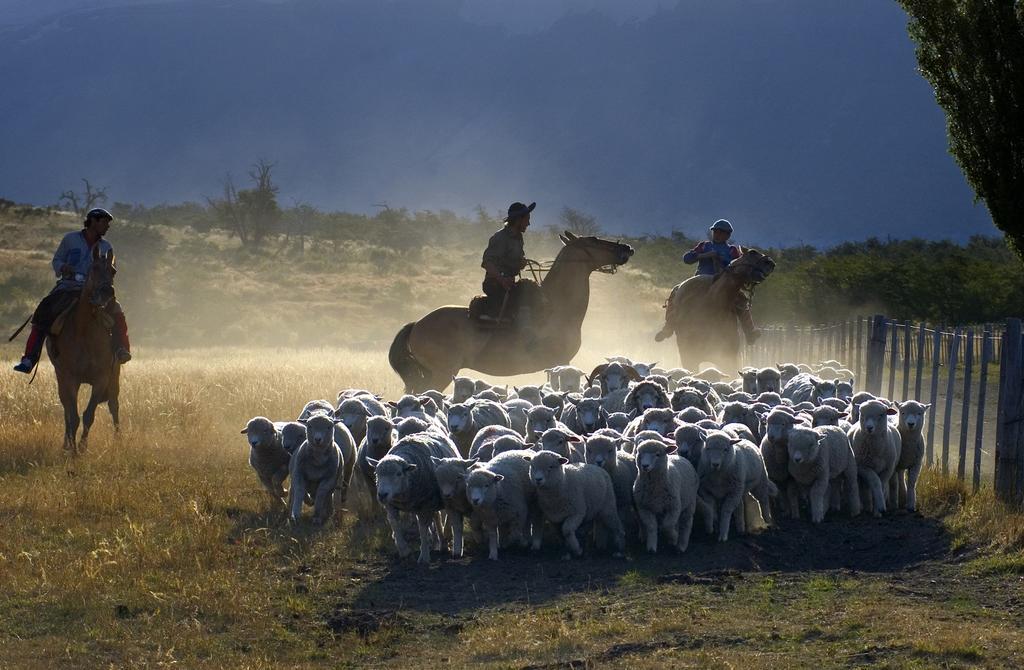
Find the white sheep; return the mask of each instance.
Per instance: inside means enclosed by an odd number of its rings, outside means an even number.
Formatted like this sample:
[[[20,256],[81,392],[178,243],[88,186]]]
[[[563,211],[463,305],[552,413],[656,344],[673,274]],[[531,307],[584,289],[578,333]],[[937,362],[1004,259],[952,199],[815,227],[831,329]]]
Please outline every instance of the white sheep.
[[[692,423],[684,423],[677,428],[673,436],[676,447],[676,455],[688,459],[695,469],[699,467],[700,460],[708,430]]]
[[[536,490],[531,483],[528,457],[532,457],[532,451],[510,451],[500,455],[484,466],[470,470],[465,481],[466,497],[473,511],[473,518],[478,520],[488,540],[488,556],[490,560],[498,560],[498,545],[507,546],[514,543],[526,546],[532,522],[534,534],[540,534],[543,519],[537,500]]]
[[[611,536],[616,556],[622,556],[624,549],[624,530],[617,512],[614,486],[610,476],[604,469],[588,464],[569,464],[568,459],[551,451],[541,451],[529,456],[531,481],[536,489],[539,508],[545,520],[559,527],[567,548],[572,555],[581,556],[582,552],[576,533],[583,523],[595,521]],[[539,550],[541,533],[534,532],[533,547]]]
[[[639,415],[651,408],[672,408],[671,400],[665,388],[653,381],[644,380],[632,385],[623,402],[623,411],[636,411]]]
[[[536,442],[541,434],[545,431],[552,428],[560,428],[568,430],[568,427],[561,423],[558,418],[561,413],[552,408],[543,405],[531,408],[528,414],[526,438],[527,442]]]
[[[824,426],[816,428],[797,426],[790,430],[787,438],[789,458],[788,469],[791,479],[789,496],[792,518],[799,518],[799,492],[806,492],[809,499],[812,523],[820,523],[825,518],[826,500],[831,488],[833,499],[838,500],[839,491],[845,491],[850,517],[857,516],[861,510],[858,481],[858,468],[848,436],[841,428],[834,426]]]
[[[453,443],[445,436],[431,432],[410,435],[398,441],[386,456],[378,461],[369,458],[369,462],[375,471],[378,500],[385,508],[398,553],[403,558],[412,553],[405,538],[399,512],[407,512],[416,515],[420,541],[419,564],[429,564],[432,538],[439,549],[443,548],[443,536],[440,532],[439,511],[444,507],[431,458],[455,458],[459,456]],[[436,534],[432,537],[432,526]]]
[[[289,494],[290,522],[298,523],[307,494],[312,496],[314,508],[314,525],[321,525],[333,515],[335,493],[345,466],[342,451],[334,437],[334,418],[324,414],[315,414],[306,422],[307,438],[291,458],[289,473],[291,484]]]
[[[452,376],[453,386],[453,392],[450,401],[453,404],[463,403],[474,395],[477,390],[477,380],[467,377],[460,377]]]
[[[601,428],[606,427],[608,413],[602,406],[601,399],[591,398],[584,398],[577,403],[567,407],[562,416],[562,420],[570,430],[582,435],[588,435]]]
[[[639,519],[645,531],[646,550],[651,553],[656,553],[659,527],[671,545],[681,552],[685,552],[688,546],[697,504],[699,480],[696,472],[689,460],[673,455],[677,446],[658,440],[648,440],[639,444],[635,450],[638,473],[633,488],[633,495]]]
[[[582,447],[583,439],[574,433],[564,428],[549,428],[541,434],[534,446],[536,451],[551,451],[569,459],[570,463],[578,464],[586,462],[584,452]]]
[[[509,428],[510,420],[507,412],[503,406],[497,402],[486,400],[474,400],[451,405],[448,410],[448,427],[452,438],[463,457],[468,456],[473,439],[482,428],[491,425],[498,425]]]
[[[780,393],[782,389],[781,374],[779,369],[772,367],[765,367],[756,371],[756,392],[759,394],[769,392]]]
[[[355,471],[374,499],[376,498],[376,484],[374,470],[369,463],[369,459],[378,460],[384,457],[399,437],[394,422],[390,417],[380,416],[373,416],[366,421],[366,433],[357,450],[355,460]]]
[[[511,428],[498,425],[489,425],[479,430],[473,439],[468,454],[468,458],[475,458],[482,462],[487,462],[493,457],[493,446],[495,441],[504,436],[512,436],[518,439],[520,444],[525,444],[521,439],[521,435]]]
[[[514,386],[515,398],[526,401],[532,406],[543,404],[543,394],[540,387],[527,385],[525,386]]]
[[[922,431],[925,413],[930,409],[931,405],[913,401],[907,401],[899,405],[899,420],[898,429],[901,440],[901,451],[890,483],[890,499],[894,506],[901,506],[910,511],[916,511],[916,486],[921,471],[925,449],[925,443]]]
[[[722,431],[710,431],[706,438],[700,461],[700,494],[707,502],[710,511],[712,501],[718,505],[718,541],[727,542],[731,518],[735,523],[738,534],[746,533],[743,502],[746,494],[750,493],[759,503],[762,518],[767,525],[771,523],[770,498],[777,495],[778,490],[769,478],[759,449],[751,442],[733,437]],[[706,522],[709,528],[714,526],[714,519],[706,511]]]
[[[326,400],[314,400],[306,403],[296,420],[300,422],[303,422],[315,413],[323,413],[325,412],[329,414],[334,412],[334,406]]]
[[[849,437],[857,460],[859,477],[866,485],[870,494],[870,500],[873,516],[878,517],[887,510],[887,499],[890,493],[890,480],[901,455],[901,438],[897,427],[890,425],[888,416],[898,414],[898,409],[886,402],[878,400],[870,400],[858,405],[859,421],[850,428]]]
[[[615,493],[617,510],[625,531],[630,534],[637,528],[637,522],[633,500],[633,487],[637,474],[636,462],[633,455],[619,448],[621,440],[617,435],[593,434],[586,438],[584,450],[587,463],[603,468],[611,476]]]
[[[606,420],[607,428],[618,431],[621,434],[627,427],[632,418],[627,413],[621,412],[616,412],[607,414]]]
[[[463,529],[464,521],[468,516],[475,532],[479,530],[479,522],[471,518],[473,509],[467,496],[466,479],[470,470],[477,462],[476,458],[466,459],[449,457],[445,458],[430,457],[434,467],[434,472],[447,516],[447,524],[452,528],[452,558],[461,558],[463,554]]]
[[[391,416],[390,408],[372,395],[367,393],[349,397],[339,397],[339,404],[334,413],[334,418],[344,424],[358,444],[365,437],[366,421],[370,416]]]
[[[753,435],[759,440],[761,436],[761,423],[755,404],[748,404],[737,402],[727,402],[722,405],[717,417],[718,422],[723,425],[734,423],[741,423],[748,427]]]
[[[285,504],[285,492],[282,484],[288,478],[291,455],[282,445],[281,429],[284,424],[277,424],[264,417],[253,417],[240,432],[246,435],[250,448],[249,463],[273,501],[281,504]]]
[[[509,415],[510,427],[518,433],[525,437],[527,433],[528,413],[533,406],[529,401],[521,399],[511,399],[504,402],[503,405]]]
[[[788,442],[788,436],[791,431],[799,422],[798,418],[782,408],[776,408],[764,416],[765,426],[764,436],[760,442],[760,451],[769,476],[779,490],[786,490],[790,476],[788,468],[789,461]]]

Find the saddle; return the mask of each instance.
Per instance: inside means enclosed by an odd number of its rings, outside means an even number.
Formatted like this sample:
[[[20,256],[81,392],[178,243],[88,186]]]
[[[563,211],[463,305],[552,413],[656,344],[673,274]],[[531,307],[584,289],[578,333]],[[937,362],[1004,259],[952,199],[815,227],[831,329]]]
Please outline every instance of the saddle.
[[[529,307],[534,313],[543,312],[546,302],[538,284],[529,280],[520,280],[507,299],[480,295],[475,296],[469,303],[469,318],[484,327],[495,328],[506,328],[514,325],[521,306]]]
[[[67,320],[72,313],[77,304],[79,299],[74,299],[67,307],[63,309],[53,321],[49,329],[49,335],[56,337],[60,334]],[[114,319],[104,310],[95,310],[93,316],[99,323],[104,328],[109,332],[114,327]]]

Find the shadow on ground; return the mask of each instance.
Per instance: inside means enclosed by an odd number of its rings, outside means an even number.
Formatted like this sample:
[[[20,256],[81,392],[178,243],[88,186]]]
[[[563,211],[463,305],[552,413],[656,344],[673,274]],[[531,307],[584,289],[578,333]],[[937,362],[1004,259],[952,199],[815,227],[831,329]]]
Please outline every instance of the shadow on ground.
[[[392,554],[385,561],[357,563],[346,577],[359,586],[343,599],[347,602],[330,616],[327,624],[336,629],[351,627],[353,618],[376,614],[385,619],[397,610],[413,610],[453,616],[484,607],[538,605],[575,592],[615,589],[626,575],[652,580],[710,584],[728,581],[743,572],[782,572],[805,573],[809,571],[842,570],[875,573],[897,573],[918,564],[949,556],[950,537],[938,520],[909,513],[898,513],[882,518],[837,519],[815,527],[803,521],[783,521],[779,526],[717,544],[698,527],[686,555],[666,552],[651,556],[634,547],[627,559],[616,559],[594,552],[580,560],[561,561],[561,547],[551,544],[537,556],[525,552],[504,552],[499,562],[491,562],[480,554],[480,547],[469,546],[470,556],[455,561],[436,552],[430,567],[416,565],[412,559],[400,560]]]

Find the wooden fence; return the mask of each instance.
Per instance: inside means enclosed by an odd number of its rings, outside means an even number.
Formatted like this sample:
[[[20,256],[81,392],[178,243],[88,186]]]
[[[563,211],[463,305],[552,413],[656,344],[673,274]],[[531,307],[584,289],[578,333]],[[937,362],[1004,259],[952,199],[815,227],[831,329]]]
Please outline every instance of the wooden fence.
[[[896,321],[879,315],[814,326],[767,326],[757,343],[743,351],[744,364],[759,367],[789,362],[816,364],[831,360],[839,363],[840,374],[854,377],[857,388],[896,401],[917,400],[931,405],[926,416],[926,464],[948,473],[954,468],[961,482],[969,478],[975,490],[991,480],[1000,499],[1018,504],[1024,503],[1024,377],[1024,350],[1020,319],[1007,319],[1006,323],[960,328]],[[998,392],[996,408],[992,408],[992,392]]]

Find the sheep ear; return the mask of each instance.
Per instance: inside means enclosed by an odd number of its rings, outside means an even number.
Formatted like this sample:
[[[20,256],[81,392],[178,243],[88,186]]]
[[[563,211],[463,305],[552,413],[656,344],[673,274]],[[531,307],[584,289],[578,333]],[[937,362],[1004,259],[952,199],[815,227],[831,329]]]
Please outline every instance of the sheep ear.
[[[405,463],[403,466],[403,471],[407,472],[411,472],[416,470],[418,465],[410,463]]]
[[[932,406],[930,403],[924,405],[924,409],[925,411],[929,410]]]
[[[887,408],[886,414],[889,415],[895,415],[899,413],[899,410],[895,407],[889,406],[891,407]]]
[[[494,481],[499,482],[503,481],[505,477],[503,475],[499,474],[494,474]]]
[[[432,464],[436,467],[439,466],[443,463],[443,459],[434,456],[430,456]]]
[[[371,458],[367,458],[367,462],[370,466],[372,468],[376,468],[380,460]]]
[[[559,456],[558,461],[563,465],[564,465],[569,463],[569,459],[564,457]]]
[[[839,414],[838,412],[837,418],[842,419],[848,417],[848,412],[840,412]]]
[[[387,404],[391,407],[395,409],[399,408],[398,407],[398,405],[396,402],[392,401],[388,401]]]
[[[627,417],[631,420],[636,418],[637,414],[637,411],[635,407],[634,409],[627,413]]]
[[[460,461],[461,464],[467,468],[470,468],[477,464],[479,460],[478,458],[472,458],[470,459],[465,459]]]
[[[739,443],[743,441],[743,438],[736,437],[738,438],[734,438],[730,439],[730,443],[734,445]]]
[[[677,450],[677,445],[673,443],[665,443],[666,454],[672,454],[676,452]]]
[[[247,426],[240,431],[240,434],[247,434],[248,428]]]
[[[569,442],[578,443],[584,442],[584,440],[579,436],[574,434],[566,437]]]

